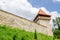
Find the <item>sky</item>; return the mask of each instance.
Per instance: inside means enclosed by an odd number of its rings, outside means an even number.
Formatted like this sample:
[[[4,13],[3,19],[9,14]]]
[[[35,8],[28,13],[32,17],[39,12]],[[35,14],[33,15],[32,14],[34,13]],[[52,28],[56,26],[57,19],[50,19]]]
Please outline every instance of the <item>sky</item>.
[[[51,12],[54,11],[58,11],[60,14],[60,0],[28,0],[32,5],[32,6],[37,8],[44,7],[49,11]]]
[[[29,20],[33,21],[33,20],[36,16],[38,13],[39,9],[41,9],[45,11],[46,13],[51,15],[52,16],[51,19],[53,19],[57,17],[58,16],[60,16],[60,0],[0,0],[0,9],[1,9],[14,14],[20,16]],[[51,24],[52,26],[52,22],[50,22]]]
[[[39,9],[38,9],[34,7],[32,7],[32,5],[27,1],[29,0],[0,0],[0,9],[10,12],[14,14],[22,17],[30,20],[33,20],[34,18],[37,14]]]
[[[57,16],[60,16],[59,13],[60,15],[60,5],[59,7],[60,3],[60,0],[0,0],[0,9],[2,9],[17,15],[25,18],[31,20],[33,20],[37,14],[40,8],[41,9],[42,9],[47,13],[53,16],[51,17],[53,18]]]

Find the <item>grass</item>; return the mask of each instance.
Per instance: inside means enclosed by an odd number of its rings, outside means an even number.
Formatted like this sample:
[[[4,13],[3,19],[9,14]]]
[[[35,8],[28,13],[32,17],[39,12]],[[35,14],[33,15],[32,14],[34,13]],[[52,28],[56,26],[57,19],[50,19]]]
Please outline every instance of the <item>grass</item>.
[[[25,31],[26,30],[21,30],[17,28],[12,28],[5,25],[0,25],[0,40],[34,40],[34,33]],[[37,33],[37,40],[53,40],[53,37],[42,34],[41,33]]]

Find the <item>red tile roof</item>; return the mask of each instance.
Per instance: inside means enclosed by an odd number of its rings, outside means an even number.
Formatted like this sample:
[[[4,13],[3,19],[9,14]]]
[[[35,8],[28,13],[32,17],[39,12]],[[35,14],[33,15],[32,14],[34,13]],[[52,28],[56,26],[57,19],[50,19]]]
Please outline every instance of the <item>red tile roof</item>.
[[[33,21],[34,21],[39,17],[43,16],[44,17],[51,17],[51,15],[49,15],[41,9],[40,9],[37,15]]]
[[[52,16],[50,15],[49,15],[41,9],[40,9],[38,13],[38,14],[48,16]]]

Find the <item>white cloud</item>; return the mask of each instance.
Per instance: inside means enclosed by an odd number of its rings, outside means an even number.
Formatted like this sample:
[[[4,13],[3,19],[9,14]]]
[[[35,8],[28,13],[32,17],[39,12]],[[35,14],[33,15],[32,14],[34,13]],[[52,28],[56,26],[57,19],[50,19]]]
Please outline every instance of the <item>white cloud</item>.
[[[53,0],[53,2],[60,2],[60,0]]]
[[[31,20],[35,17],[38,12],[38,9],[33,7],[32,6],[27,0],[0,0],[0,8],[4,10],[8,11],[15,14],[19,16],[21,16],[30,20]]]
[[[55,20],[55,18],[60,16],[60,14],[56,11],[52,11],[54,12],[50,12],[53,20],[54,17]]]

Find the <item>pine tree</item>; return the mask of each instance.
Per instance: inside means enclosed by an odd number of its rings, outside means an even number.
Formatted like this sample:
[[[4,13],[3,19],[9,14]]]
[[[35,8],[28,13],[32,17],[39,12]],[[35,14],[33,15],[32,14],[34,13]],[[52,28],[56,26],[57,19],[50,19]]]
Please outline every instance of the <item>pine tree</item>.
[[[16,36],[17,35],[14,35],[13,40],[15,40]]]
[[[24,40],[23,36],[21,40]]]
[[[36,40],[37,40],[37,33],[35,29],[34,38]]]

